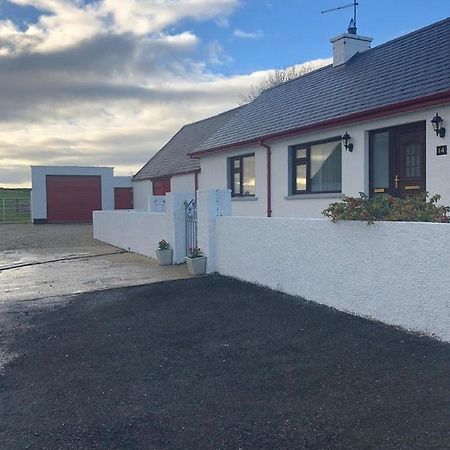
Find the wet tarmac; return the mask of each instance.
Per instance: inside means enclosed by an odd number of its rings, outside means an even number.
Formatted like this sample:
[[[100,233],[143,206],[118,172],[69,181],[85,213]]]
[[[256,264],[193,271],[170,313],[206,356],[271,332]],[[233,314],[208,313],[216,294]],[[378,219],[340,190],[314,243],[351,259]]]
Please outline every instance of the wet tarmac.
[[[160,267],[156,260],[122,250],[92,239],[92,226],[80,225],[46,226],[19,225],[14,227],[8,226],[0,227],[0,281],[0,304],[8,301],[26,300],[80,293],[112,288],[146,284],[160,281],[180,279],[190,277],[185,266]],[[11,248],[11,242],[15,244],[15,248]]]

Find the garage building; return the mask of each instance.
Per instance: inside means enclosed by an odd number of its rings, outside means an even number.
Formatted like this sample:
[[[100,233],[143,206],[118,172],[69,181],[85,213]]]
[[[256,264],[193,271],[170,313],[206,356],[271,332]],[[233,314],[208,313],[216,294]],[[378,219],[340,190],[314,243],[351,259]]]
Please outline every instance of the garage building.
[[[32,180],[32,215],[33,223],[87,223],[92,222],[92,211],[98,210],[129,209],[133,208],[131,177],[114,177],[114,169],[110,167],[39,166],[33,166],[31,170]]]

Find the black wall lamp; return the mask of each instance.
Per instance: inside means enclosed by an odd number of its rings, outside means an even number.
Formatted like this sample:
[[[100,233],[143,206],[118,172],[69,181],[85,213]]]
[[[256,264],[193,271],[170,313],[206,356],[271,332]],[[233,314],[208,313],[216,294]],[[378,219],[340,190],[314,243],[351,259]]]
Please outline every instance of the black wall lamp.
[[[350,142],[352,138],[351,137],[348,133],[347,131],[341,138],[345,149],[350,152],[352,152],[354,147],[354,145]]]
[[[436,114],[431,121],[433,128],[436,133],[436,135],[442,138],[444,138],[446,134],[446,130],[442,125],[444,121],[439,115],[437,112]]]

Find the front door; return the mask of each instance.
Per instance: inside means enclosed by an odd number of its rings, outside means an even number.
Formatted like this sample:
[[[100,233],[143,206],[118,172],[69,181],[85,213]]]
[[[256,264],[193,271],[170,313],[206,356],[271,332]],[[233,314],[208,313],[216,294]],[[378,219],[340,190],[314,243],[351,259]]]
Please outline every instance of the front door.
[[[396,197],[403,197],[426,191],[426,162],[425,123],[421,122],[404,126],[374,131],[370,133],[370,189],[371,195],[386,193]]]

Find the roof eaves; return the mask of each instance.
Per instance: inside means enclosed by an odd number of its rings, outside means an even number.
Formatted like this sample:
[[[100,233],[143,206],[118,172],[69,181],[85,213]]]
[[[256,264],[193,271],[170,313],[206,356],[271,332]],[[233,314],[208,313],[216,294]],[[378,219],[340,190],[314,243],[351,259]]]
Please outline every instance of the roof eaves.
[[[187,153],[191,158],[196,159],[208,154],[253,144],[259,143],[263,141],[269,140],[316,130],[328,128],[342,124],[357,123],[376,118],[414,110],[421,109],[435,105],[450,103],[450,90],[446,90],[428,95],[419,97],[396,103],[389,104],[378,107],[360,111],[343,116],[309,124],[296,128],[290,129],[275,133],[260,136],[250,139],[244,141],[236,142],[195,152]]]

